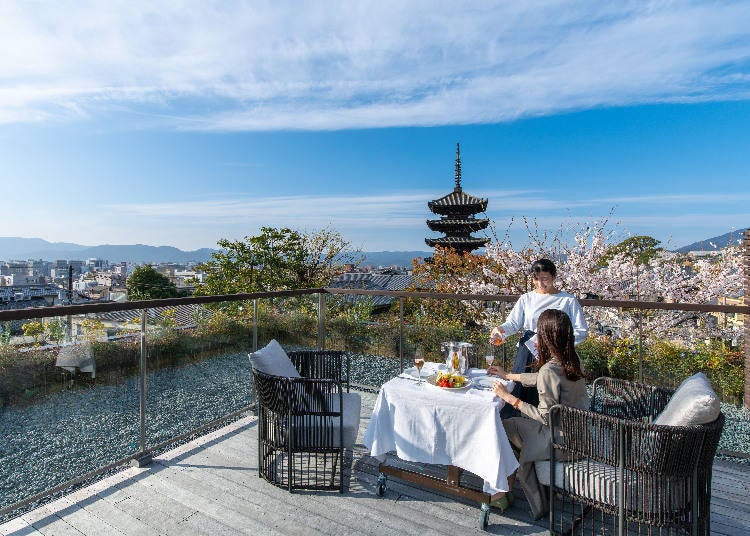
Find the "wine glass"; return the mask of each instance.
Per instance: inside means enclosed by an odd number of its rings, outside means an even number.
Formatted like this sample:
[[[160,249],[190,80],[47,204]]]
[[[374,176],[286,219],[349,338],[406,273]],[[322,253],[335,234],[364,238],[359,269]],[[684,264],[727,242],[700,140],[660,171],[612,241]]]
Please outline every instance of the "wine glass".
[[[490,355],[486,355],[485,358],[487,365],[488,370],[493,364],[494,360],[494,355],[488,354]]]
[[[424,365],[425,361],[419,349],[418,348],[415,352],[414,362],[416,367],[418,371],[419,381],[420,385],[422,382],[421,371]]]

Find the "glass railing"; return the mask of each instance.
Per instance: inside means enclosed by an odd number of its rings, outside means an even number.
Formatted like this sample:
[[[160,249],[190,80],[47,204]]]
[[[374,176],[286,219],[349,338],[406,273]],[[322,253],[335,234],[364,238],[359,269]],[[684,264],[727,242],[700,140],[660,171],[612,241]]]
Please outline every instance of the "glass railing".
[[[90,314],[4,322],[10,335],[0,347],[0,497],[0,509],[34,496],[123,458],[137,454],[139,450],[139,341],[137,332],[115,332],[110,325]]]
[[[476,315],[492,309],[495,324],[504,320],[516,296],[461,296],[427,293],[344,291],[339,289],[310,289],[283,292],[0,311],[0,516],[5,517],[52,494],[129,461],[147,462],[150,453],[246,413],[255,399],[248,353],[276,338],[288,351],[322,347],[349,352],[353,385],[374,390],[411,363],[417,348],[428,361],[443,361],[442,342],[467,341],[474,345],[469,365],[484,367],[484,355],[493,354],[497,363],[511,367],[518,337],[510,337],[502,347],[489,346],[489,324]],[[581,300],[590,322],[590,338],[577,349],[590,376],[612,375],[672,386],[699,369],[705,372],[724,401],[740,405],[744,387],[743,350],[716,340],[697,340],[687,348],[646,336],[644,324],[638,334],[617,332],[615,326],[601,325],[601,309],[616,313],[638,306],[643,312],[697,306],[684,304],[623,303]],[[734,441],[750,423],[750,413],[744,408],[726,405],[728,416],[722,448],[748,456],[750,449],[746,441]],[[748,306],[701,306],[720,313],[748,314]]]

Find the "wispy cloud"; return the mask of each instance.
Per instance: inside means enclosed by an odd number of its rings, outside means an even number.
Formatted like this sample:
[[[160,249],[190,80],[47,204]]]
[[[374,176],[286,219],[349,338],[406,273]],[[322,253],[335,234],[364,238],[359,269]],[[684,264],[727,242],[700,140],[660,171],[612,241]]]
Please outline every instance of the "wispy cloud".
[[[0,3],[0,123],[84,119],[127,110],[159,125],[191,130],[226,131],[293,129],[321,130],[366,127],[484,123],[593,107],[658,102],[687,102],[750,97],[750,11],[743,2],[619,3],[604,7],[598,2],[549,1],[538,3],[507,3],[491,7],[429,1],[312,3],[286,2],[156,4],[149,2],[83,2],[39,7],[31,3]]]

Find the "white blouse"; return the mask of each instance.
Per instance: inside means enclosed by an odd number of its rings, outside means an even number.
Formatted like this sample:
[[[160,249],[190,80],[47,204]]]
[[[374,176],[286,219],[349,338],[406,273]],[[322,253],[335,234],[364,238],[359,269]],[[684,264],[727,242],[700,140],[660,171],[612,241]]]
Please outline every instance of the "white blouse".
[[[561,310],[567,314],[572,322],[576,346],[584,341],[588,334],[588,328],[582,308],[575,296],[569,293],[562,291],[555,294],[544,294],[534,291],[522,294],[512,309],[505,322],[501,325],[507,335],[523,330],[536,331],[539,316],[544,310],[551,309]]]

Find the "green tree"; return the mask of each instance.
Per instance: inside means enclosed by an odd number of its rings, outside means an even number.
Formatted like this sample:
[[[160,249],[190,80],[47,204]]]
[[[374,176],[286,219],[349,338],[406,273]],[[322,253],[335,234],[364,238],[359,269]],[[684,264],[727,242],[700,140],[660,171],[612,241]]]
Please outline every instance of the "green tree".
[[[46,331],[50,340],[58,342],[62,341],[65,335],[65,324],[59,320],[55,320],[48,323],[46,327]]]
[[[609,248],[606,254],[602,256],[599,262],[601,266],[606,266],[613,257],[619,254],[623,254],[634,259],[637,265],[646,265],[664,249],[659,247],[660,241],[650,236],[639,235],[628,238],[617,244]]]
[[[218,243],[222,250],[212,254],[212,260],[198,265],[197,269],[205,273],[204,282],[196,286],[196,295],[211,295],[319,287],[328,284],[333,276],[343,272],[345,264],[359,262],[349,243],[338,233],[330,229],[306,234],[287,228],[262,227],[260,234],[237,241],[222,239]]]
[[[135,268],[134,272],[127,278],[126,285],[128,295],[128,299],[132,301],[137,300],[160,299],[175,297],[179,294],[174,284],[166,276],[156,271],[151,265],[143,265]]]

